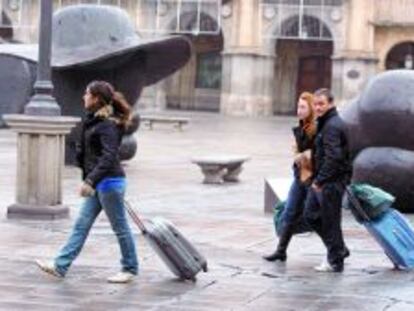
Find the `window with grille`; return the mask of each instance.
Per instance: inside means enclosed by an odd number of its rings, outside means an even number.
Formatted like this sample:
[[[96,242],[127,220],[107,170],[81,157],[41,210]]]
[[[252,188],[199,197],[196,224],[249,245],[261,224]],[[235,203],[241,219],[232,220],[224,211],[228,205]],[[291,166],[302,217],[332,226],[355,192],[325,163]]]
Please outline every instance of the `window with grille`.
[[[260,5],[260,18],[263,20],[262,25],[263,36],[269,38],[295,39],[312,40],[332,40],[333,35],[324,21],[329,20],[341,19],[341,11],[344,0],[261,0]]]

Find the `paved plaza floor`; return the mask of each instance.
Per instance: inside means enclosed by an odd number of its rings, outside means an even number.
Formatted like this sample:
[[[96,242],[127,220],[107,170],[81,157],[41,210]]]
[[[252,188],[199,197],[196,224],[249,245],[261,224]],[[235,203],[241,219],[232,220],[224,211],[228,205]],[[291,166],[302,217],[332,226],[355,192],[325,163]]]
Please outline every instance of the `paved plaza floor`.
[[[346,242],[351,251],[343,274],[321,274],[313,271],[313,266],[319,264],[325,255],[324,246],[314,234],[301,235],[294,238],[289,249],[287,264],[271,263],[262,260],[260,255],[273,251],[276,243],[274,236],[271,217],[263,214],[264,177],[290,177],[292,141],[290,129],[296,120],[289,117],[277,117],[252,119],[227,117],[211,113],[167,112],[171,115],[181,115],[192,118],[190,124],[180,132],[168,124],[155,124],[153,131],[141,127],[137,134],[138,152],[134,159],[124,164],[128,178],[128,198],[144,217],[163,216],[173,221],[208,258],[209,273],[200,273],[196,283],[177,281],[133,227],[140,258],[140,274],[133,283],[125,285],[113,285],[106,283],[106,278],[119,270],[119,250],[114,236],[104,215],[98,219],[80,256],[75,262],[64,280],[57,280],[40,272],[34,264],[34,259],[52,258],[66,240],[77,212],[80,199],[77,194],[80,177],[79,169],[67,167],[64,172],[64,203],[70,207],[70,219],[47,221],[12,220],[6,218],[7,206],[14,202],[16,161],[16,137],[10,130],[0,130],[0,275],[0,310],[255,310],[278,310],[325,311],[331,310],[368,311],[414,311],[414,273],[393,270],[392,265],[366,231],[345,210],[343,225]],[[251,160],[244,165],[240,183],[217,185],[204,185],[199,168],[190,161],[193,156],[232,154],[250,155]]]

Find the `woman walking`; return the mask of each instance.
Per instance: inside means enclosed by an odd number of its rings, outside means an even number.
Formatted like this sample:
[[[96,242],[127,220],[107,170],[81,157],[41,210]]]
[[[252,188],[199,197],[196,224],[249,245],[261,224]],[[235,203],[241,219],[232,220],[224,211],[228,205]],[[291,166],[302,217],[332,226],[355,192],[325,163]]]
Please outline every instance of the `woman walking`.
[[[303,203],[306,198],[307,192],[312,180],[311,151],[313,145],[316,132],[316,127],[312,103],[313,97],[312,93],[305,92],[300,95],[297,106],[297,116],[300,124],[292,129],[295,140],[294,150],[295,150],[293,169],[294,178],[289,191],[284,213],[285,212],[283,224],[276,250],[270,255],[263,256],[264,259],[270,261],[286,261],[287,257],[287,249],[294,232],[296,222],[303,212]]]
[[[112,229],[116,236],[120,247],[121,255],[121,271],[114,276],[108,278],[108,282],[115,283],[126,283],[131,281],[138,272],[138,263],[134,241],[127,221],[124,206],[124,197],[126,186],[125,172],[121,166],[118,153],[123,133],[128,126],[131,113],[131,108],[121,93],[115,91],[112,85],[104,81],[93,81],[87,86],[83,99],[86,116],[83,122],[81,140],[78,146],[77,155],[78,163],[82,171],[82,183],[80,189],[80,194],[84,199],[76,221],[73,227],[72,232],[67,242],[53,261],[36,261],[37,265],[44,271],[57,277],[64,278],[71,264],[79,254],[85,242],[89,232],[95,220],[102,210],[106,213]]]

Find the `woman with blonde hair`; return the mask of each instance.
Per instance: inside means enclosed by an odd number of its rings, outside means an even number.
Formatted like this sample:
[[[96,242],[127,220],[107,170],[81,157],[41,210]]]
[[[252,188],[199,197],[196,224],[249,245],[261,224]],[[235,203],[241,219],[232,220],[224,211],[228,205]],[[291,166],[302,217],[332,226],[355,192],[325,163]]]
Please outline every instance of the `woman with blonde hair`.
[[[313,146],[314,140],[316,133],[316,126],[313,108],[313,94],[304,91],[299,97],[297,105],[297,116],[299,120],[299,124],[292,129],[295,140],[294,151],[294,157],[293,172],[294,178],[290,188],[286,202],[283,218],[282,228],[280,234],[276,250],[272,254],[262,257],[266,260],[271,261],[286,261],[287,257],[287,249],[294,232],[295,226],[303,211],[303,203],[306,198],[307,192],[312,180],[311,150]]]

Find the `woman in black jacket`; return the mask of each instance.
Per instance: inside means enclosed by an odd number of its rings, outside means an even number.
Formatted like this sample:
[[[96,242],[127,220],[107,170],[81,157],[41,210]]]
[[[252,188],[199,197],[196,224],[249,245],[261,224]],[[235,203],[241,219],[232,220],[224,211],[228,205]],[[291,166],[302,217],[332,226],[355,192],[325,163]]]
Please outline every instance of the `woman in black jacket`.
[[[313,97],[312,93],[304,92],[299,97],[297,109],[297,114],[300,124],[292,129],[295,140],[295,145],[294,147],[295,155],[293,167],[294,178],[289,191],[283,216],[282,228],[277,247],[272,254],[262,257],[269,261],[286,261],[287,257],[286,252],[298,219],[301,215],[303,211],[303,205],[312,177],[311,154],[316,132],[316,127],[312,105]]]
[[[131,281],[138,272],[138,263],[134,241],[126,217],[124,206],[124,197],[126,186],[125,172],[121,166],[118,154],[124,130],[128,126],[131,113],[130,107],[122,95],[114,90],[111,84],[104,81],[93,81],[87,87],[83,97],[86,116],[83,122],[81,140],[78,146],[77,160],[82,172],[82,184],[80,188],[80,195],[85,198],[69,239],[56,258],[52,262],[37,261],[38,266],[44,271],[57,277],[64,277],[73,261],[80,252],[88,235],[89,231],[100,212],[104,210],[115,233],[121,250],[121,271],[113,277],[108,278],[108,282],[117,283],[125,283]]]

